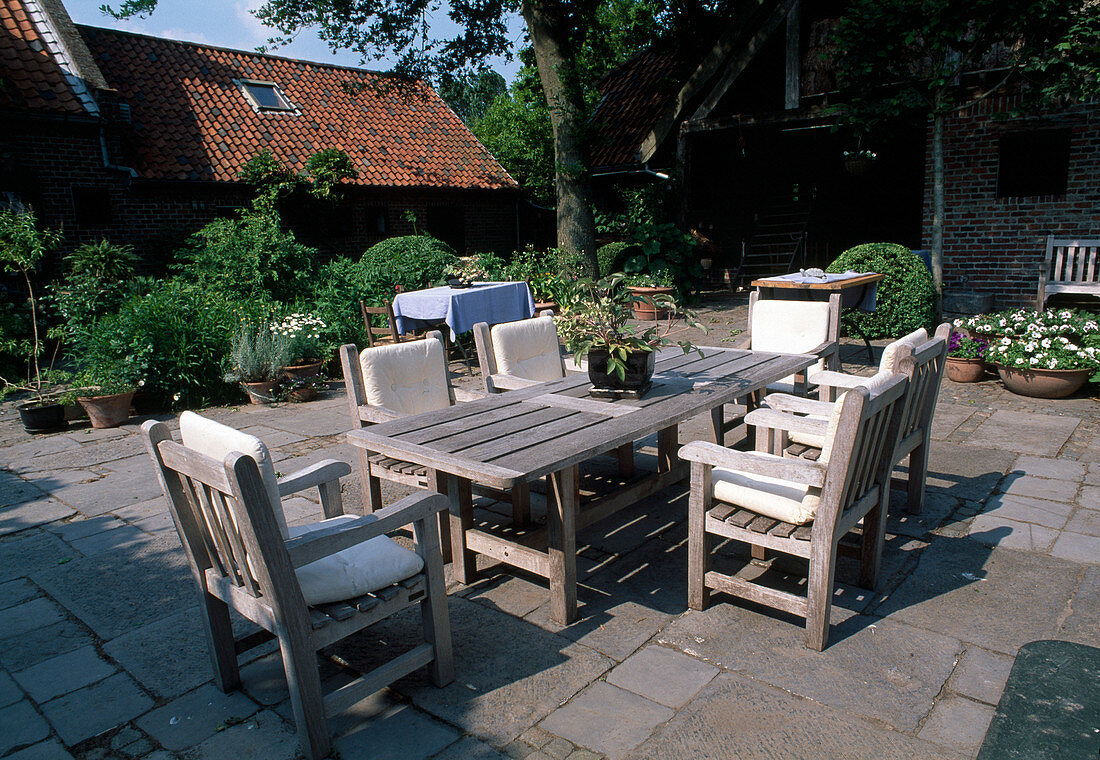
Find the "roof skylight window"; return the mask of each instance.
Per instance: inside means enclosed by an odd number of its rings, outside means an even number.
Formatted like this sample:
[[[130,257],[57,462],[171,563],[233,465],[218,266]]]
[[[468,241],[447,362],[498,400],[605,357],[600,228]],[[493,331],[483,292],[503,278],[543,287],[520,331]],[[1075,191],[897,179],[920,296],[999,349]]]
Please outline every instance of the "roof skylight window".
[[[272,82],[249,80],[241,80],[240,85],[246,96],[256,110],[261,111],[295,111],[296,109],[283,94],[278,85]]]

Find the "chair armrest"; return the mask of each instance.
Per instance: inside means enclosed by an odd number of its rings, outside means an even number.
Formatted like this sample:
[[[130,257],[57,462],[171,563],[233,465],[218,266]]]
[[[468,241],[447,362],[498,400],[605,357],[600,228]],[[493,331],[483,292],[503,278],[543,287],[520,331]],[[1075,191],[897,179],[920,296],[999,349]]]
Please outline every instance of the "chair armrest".
[[[451,395],[454,402],[467,402],[487,398],[488,394],[483,391],[472,391],[460,388],[451,388]]]
[[[777,411],[784,412],[815,415],[827,417],[831,415],[834,408],[833,402],[805,398],[782,393],[775,393],[766,395],[760,403],[763,407]]]
[[[541,385],[543,381],[532,380],[511,375],[501,374],[492,375],[493,384],[498,388],[506,390],[513,390],[526,388],[537,385]]]
[[[824,358],[836,354],[839,349],[838,341],[826,341],[809,350],[801,352],[802,353],[814,355]]]
[[[837,372],[829,370],[824,370],[813,375],[813,381],[816,385],[821,386],[850,389],[863,385],[870,378],[860,376]]]
[[[336,481],[352,472],[351,466],[345,462],[337,460],[329,459],[316,463],[277,480],[280,498],[288,495]]]
[[[374,405],[361,405],[357,408],[360,420],[371,423],[382,423],[402,418],[404,416],[387,408]]]
[[[827,466],[821,463],[801,459],[780,457],[768,453],[751,451],[747,452],[729,449],[714,443],[702,441],[694,441],[679,449],[679,458],[706,465],[715,466],[763,476],[779,478],[819,487],[824,483]]]
[[[828,425],[827,421],[792,414],[765,408],[754,410],[745,416],[745,423],[754,427],[823,435],[827,433]]]
[[[324,528],[287,540],[285,544],[293,567],[297,568],[415,522],[433,517],[438,512],[448,509],[448,498],[440,494],[423,492],[411,495],[386,508],[374,513]]]

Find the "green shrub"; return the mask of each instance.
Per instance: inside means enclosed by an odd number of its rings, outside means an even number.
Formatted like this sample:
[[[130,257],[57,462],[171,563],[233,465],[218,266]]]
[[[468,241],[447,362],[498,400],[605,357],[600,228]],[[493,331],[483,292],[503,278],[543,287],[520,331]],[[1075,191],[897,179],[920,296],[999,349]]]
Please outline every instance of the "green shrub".
[[[900,337],[920,327],[931,329],[935,321],[935,287],[931,274],[921,258],[902,245],[887,243],[866,243],[854,247],[844,252],[828,266],[827,272],[839,273],[850,270],[858,272],[876,272],[886,275],[878,284],[876,311],[872,313],[848,312],[843,316],[847,325],[856,327],[870,338]]]
[[[365,300],[370,305],[377,305],[392,297],[392,292],[386,295],[367,278],[363,264],[346,258],[339,258],[321,267],[309,310],[325,323],[321,336],[327,353],[348,342],[363,346],[367,340],[359,304],[360,300]]]
[[[115,311],[131,291],[136,256],[130,245],[114,245],[104,239],[99,242],[84,244],[65,256],[67,271],[63,280],[52,287],[59,313],[63,321],[63,334],[67,339],[80,343],[97,318]]]
[[[612,242],[600,247],[597,252],[600,279],[613,273],[621,272],[627,259],[642,252],[638,243],[627,242]]]
[[[229,302],[218,292],[174,278],[158,284],[149,294],[132,297],[122,303],[118,312],[98,319],[90,332],[91,342],[83,349],[89,353],[83,361],[91,361],[93,357],[117,356],[145,366],[145,390],[158,401],[180,407],[193,408],[238,397],[239,391],[223,382],[226,361],[230,351],[232,338],[243,318],[249,317],[239,304]]]
[[[219,219],[205,226],[191,237],[185,249],[177,254],[179,273],[190,281],[206,289],[242,299],[290,302],[309,295],[314,282],[316,269],[316,250],[295,241],[293,234],[281,230],[277,216],[247,211],[236,219]]]
[[[427,287],[441,281],[447,268],[457,262],[455,251],[447,244],[430,236],[414,235],[392,238],[382,241],[368,249],[360,260],[366,280],[375,287],[379,305],[400,290],[413,290]]]

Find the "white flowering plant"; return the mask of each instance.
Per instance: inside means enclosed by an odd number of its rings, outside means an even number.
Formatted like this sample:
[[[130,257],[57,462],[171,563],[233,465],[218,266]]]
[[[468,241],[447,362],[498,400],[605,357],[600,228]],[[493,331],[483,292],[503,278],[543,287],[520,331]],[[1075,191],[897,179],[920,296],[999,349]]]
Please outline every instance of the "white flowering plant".
[[[327,326],[321,319],[309,313],[295,312],[270,325],[271,334],[284,349],[286,366],[292,366],[323,361],[323,346],[321,340],[321,331]]]
[[[1043,369],[1064,370],[1087,369],[1095,371],[1100,369],[1100,321],[1096,315],[1071,309],[1051,309],[1037,313],[1026,308],[978,319],[972,330],[993,336],[986,353],[986,361],[1015,369]]]

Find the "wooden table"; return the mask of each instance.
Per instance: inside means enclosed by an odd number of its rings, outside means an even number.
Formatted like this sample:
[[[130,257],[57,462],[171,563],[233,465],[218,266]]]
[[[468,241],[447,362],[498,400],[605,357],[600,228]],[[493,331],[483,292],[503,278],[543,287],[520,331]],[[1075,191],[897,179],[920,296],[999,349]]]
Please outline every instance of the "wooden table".
[[[761,298],[800,300],[828,300],[830,293],[837,292],[841,294],[841,310],[847,310],[860,307],[868,294],[868,290],[885,278],[884,274],[871,272],[825,282],[803,282],[773,278],[763,278],[752,281],[750,285],[757,288]],[[869,340],[854,323],[850,323],[863,340],[869,357],[873,362],[873,352]],[[835,334],[840,334],[838,321]]]
[[[576,532],[686,477],[688,469],[677,457],[679,423],[710,411],[714,440],[721,440],[723,406],[814,364],[818,357],[798,354],[779,354],[720,348],[702,348],[703,355],[665,350],[659,356],[651,390],[640,400],[609,401],[590,397],[591,385],[586,375],[579,375],[349,432],[350,443],[363,449],[427,467],[435,473],[429,482],[445,482],[450,504],[451,553],[455,578],[464,584],[473,581],[475,553],[481,553],[549,579],[553,620],[565,625],[576,618]],[[547,475],[547,527],[524,535],[524,543],[473,527],[471,481],[504,490],[539,478]],[[580,511],[579,462],[621,448],[656,432],[658,436],[658,472],[632,479],[620,489],[596,499]]]

